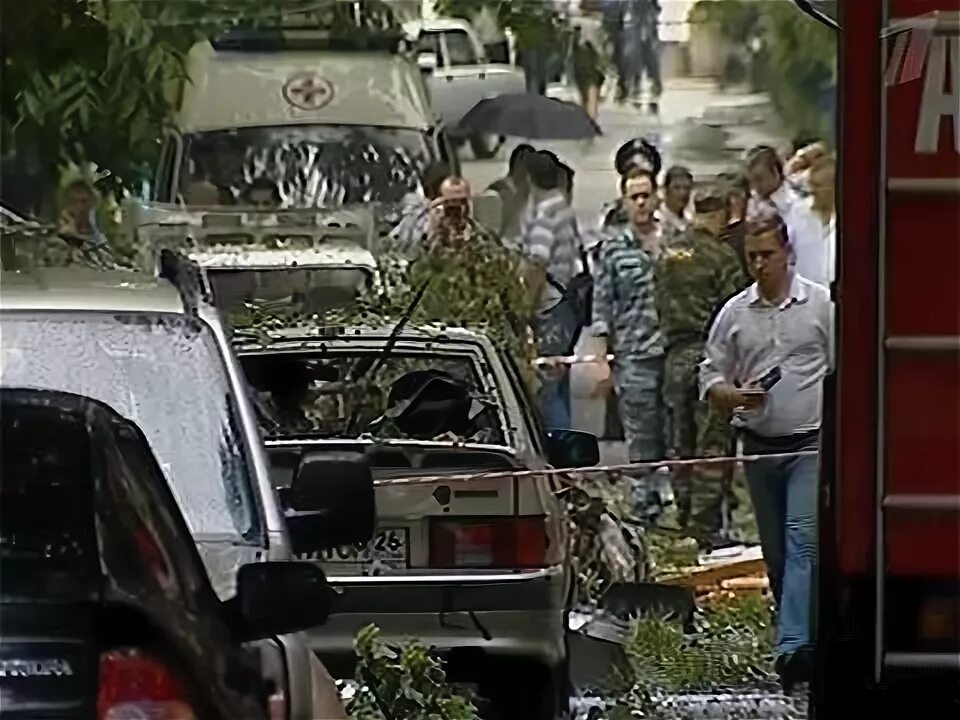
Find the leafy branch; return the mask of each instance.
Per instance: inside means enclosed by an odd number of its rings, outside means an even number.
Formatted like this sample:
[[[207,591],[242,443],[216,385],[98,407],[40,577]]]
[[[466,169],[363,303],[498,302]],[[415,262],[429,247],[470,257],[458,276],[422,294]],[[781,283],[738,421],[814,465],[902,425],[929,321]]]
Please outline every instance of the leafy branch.
[[[602,691],[614,701],[606,716],[611,720],[625,720],[638,717],[676,717],[676,711],[669,708],[670,698],[679,693],[708,692],[731,688],[770,689],[776,685],[771,670],[773,634],[769,599],[758,594],[736,595],[732,593],[714,600],[698,615],[696,631],[686,634],[678,621],[651,617],[634,619],[630,624],[625,645],[626,665],[615,668]]]
[[[358,660],[356,674],[359,688],[347,704],[347,711],[353,720],[478,720],[477,709],[469,696],[457,692],[447,680],[443,664],[424,644],[411,640],[395,643],[384,642],[378,627],[370,625],[360,630],[353,643]]]

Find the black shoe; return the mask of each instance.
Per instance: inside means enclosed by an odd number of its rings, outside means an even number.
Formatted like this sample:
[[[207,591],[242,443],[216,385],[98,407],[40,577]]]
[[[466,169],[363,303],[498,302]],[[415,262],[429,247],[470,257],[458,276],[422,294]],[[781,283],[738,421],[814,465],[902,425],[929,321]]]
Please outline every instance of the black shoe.
[[[812,682],[814,673],[814,652],[812,647],[807,646],[799,649],[789,655],[783,655],[777,658],[774,668],[780,679],[784,694],[790,696],[801,685],[806,685]]]

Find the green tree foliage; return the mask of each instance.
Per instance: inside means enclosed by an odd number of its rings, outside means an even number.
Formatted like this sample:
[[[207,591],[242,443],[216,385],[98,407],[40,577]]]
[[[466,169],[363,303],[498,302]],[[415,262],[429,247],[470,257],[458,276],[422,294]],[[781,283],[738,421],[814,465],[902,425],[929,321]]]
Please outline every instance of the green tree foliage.
[[[695,632],[687,633],[675,618],[639,617],[631,622],[625,645],[627,661],[624,666],[616,668],[606,689],[616,700],[608,715],[611,720],[627,720],[638,717],[661,717],[664,700],[674,694],[742,687],[772,687],[774,679],[771,672],[774,634],[769,599],[758,594],[718,596],[697,616]],[[676,717],[668,712],[665,717]]]
[[[795,134],[812,134],[825,137],[832,136],[828,125],[830,119],[819,105],[822,92],[835,83],[838,46],[837,32],[800,13],[790,2],[771,2],[763,18],[769,46],[769,91],[775,105],[781,116]]]
[[[769,0],[765,2],[750,0],[701,0],[691,10],[690,23],[713,23],[735,52],[742,55],[742,49],[754,37],[762,38],[765,47],[756,59],[762,70],[763,89],[769,93],[783,120],[794,134],[829,136],[828,118],[819,104],[821,95],[834,81],[837,55],[837,32],[800,13],[793,3],[785,0]],[[819,3],[827,15],[835,16],[835,3]]]

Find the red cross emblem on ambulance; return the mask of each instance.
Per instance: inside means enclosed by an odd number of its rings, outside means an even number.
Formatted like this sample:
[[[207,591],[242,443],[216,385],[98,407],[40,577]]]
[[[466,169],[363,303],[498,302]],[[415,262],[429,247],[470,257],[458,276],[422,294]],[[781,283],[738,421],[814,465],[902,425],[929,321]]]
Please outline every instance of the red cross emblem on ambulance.
[[[293,74],[284,84],[282,92],[284,99],[291,105],[302,110],[319,110],[328,104],[334,98],[334,89],[330,82],[313,72],[306,71]]]

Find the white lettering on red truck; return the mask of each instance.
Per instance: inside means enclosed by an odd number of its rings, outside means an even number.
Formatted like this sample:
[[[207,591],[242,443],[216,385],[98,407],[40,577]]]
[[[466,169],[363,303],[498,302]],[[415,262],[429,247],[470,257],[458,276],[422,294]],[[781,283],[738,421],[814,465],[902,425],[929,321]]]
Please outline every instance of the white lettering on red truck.
[[[960,38],[953,36],[935,36],[930,41],[923,89],[914,148],[916,153],[925,154],[936,154],[939,146],[941,121],[944,116],[952,118],[954,147],[956,152],[960,154]],[[948,74],[951,87],[945,89],[945,78]]]

